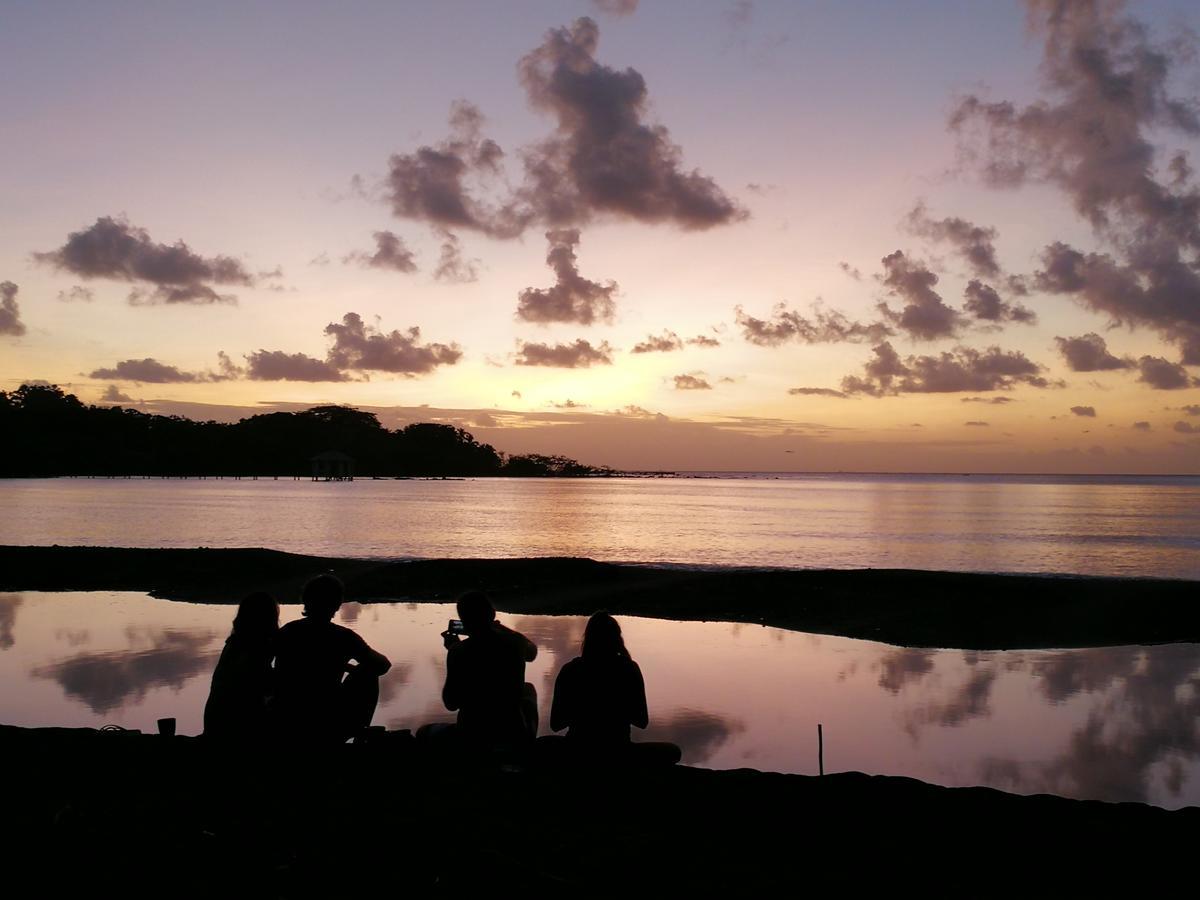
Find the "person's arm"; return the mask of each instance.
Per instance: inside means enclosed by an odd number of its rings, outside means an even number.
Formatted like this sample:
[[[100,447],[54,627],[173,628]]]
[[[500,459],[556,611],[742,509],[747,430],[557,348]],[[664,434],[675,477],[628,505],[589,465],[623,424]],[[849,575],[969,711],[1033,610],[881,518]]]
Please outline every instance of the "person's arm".
[[[359,669],[365,674],[378,677],[386,673],[391,667],[390,661],[387,657],[371,648],[366,643],[360,636],[351,632],[355,638],[353,651],[350,658],[357,662]]]
[[[550,719],[550,726],[552,731],[559,731],[570,726],[573,712],[572,678],[568,663],[559,673],[556,678],[553,695]]]
[[[642,729],[646,728],[648,724],[648,711],[643,677],[639,666],[631,660],[629,708],[630,724]]]

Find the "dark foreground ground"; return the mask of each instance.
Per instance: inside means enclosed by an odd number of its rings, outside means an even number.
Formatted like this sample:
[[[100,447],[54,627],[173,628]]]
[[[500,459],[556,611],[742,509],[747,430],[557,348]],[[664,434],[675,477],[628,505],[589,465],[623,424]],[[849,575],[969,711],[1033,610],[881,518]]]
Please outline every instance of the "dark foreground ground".
[[[872,639],[903,646],[998,649],[1168,643],[1200,641],[1200,605],[1196,581],[976,574],[898,570],[691,570],[601,563],[586,559],[460,559],[390,562],[310,557],[259,549],[204,549],[158,550],[78,547],[0,547],[0,590],[139,590],[164,598],[233,604],[250,590],[269,589],[283,602],[296,602],[303,581],[320,571],[334,571],[344,579],[351,600],[450,602],[469,587],[489,590],[500,611],[525,614],[589,614],[603,607],[613,613],[685,620],[743,621],[796,630]]]
[[[409,743],[341,747],[337,752],[248,751],[234,762],[214,754],[200,739],[0,727],[0,748],[8,773],[3,816],[4,880],[25,895],[59,896],[74,890],[102,896],[395,896],[461,894],[484,896],[607,895],[854,896],[908,888],[932,896],[1045,896],[1052,892],[1161,895],[1168,886],[1190,891],[1200,811],[1017,796],[989,789],[947,789],[908,779],[845,773],[822,778],[680,767],[652,774],[450,770],[418,756]]]

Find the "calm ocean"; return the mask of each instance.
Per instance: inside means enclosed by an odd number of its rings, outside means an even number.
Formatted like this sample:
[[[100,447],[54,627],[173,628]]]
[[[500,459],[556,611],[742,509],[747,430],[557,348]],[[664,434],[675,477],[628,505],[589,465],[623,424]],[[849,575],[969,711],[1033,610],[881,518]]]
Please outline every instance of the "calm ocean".
[[[317,555],[390,558],[584,556],[601,560],[709,566],[879,568],[1200,578],[1200,477],[1131,477],[723,474],[676,478],[397,480],[314,483],[307,480],[151,480],[59,479],[0,482],[0,544],[78,544],[139,547],[263,547]]]

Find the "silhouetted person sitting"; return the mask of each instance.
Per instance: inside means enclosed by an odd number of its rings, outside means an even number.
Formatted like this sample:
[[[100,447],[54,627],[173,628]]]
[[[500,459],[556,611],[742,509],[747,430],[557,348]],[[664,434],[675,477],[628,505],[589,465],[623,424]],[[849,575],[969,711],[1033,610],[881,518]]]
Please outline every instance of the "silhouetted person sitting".
[[[570,757],[590,761],[605,761],[672,765],[681,759],[680,749],[674,744],[662,742],[631,742],[631,726],[646,729],[649,719],[643,676],[639,667],[626,649],[619,624],[607,612],[598,612],[589,619],[585,629],[580,656],[565,664],[557,676],[551,710],[551,730],[568,729],[565,744]]]
[[[466,640],[450,632],[443,632],[443,641],[448,651],[443,701],[447,709],[458,712],[457,738],[477,748],[502,750],[519,748],[533,741],[537,728],[536,690],[524,678],[525,663],[535,660],[537,648],[527,637],[496,622],[494,606],[483,592],[473,591],[461,596],[457,605]]]
[[[279,631],[276,645],[275,668],[276,691],[272,706],[278,727],[284,735],[341,743],[349,737],[358,735],[369,726],[378,702],[379,678],[392,666],[385,656],[372,649],[355,632],[331,621],[345,598],[342,582],[330,573],[311,579],[302,590],[303,618],[286,624]]]
[[[253,740],[263,737],[268,729],[268,702],[273,691],[272,659],[275,653],[275,642],[279,628],[279,605],[270,593],[255,592],[242,599],[233,622],[232,632],[227,639],[212,677],[210,692],[204,711],[204,736],[225,741]]]

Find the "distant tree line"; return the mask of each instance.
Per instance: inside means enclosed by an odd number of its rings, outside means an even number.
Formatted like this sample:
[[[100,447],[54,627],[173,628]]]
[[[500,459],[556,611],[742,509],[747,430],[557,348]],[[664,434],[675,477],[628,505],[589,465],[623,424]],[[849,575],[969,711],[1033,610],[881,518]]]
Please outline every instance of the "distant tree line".
[[[252,476],[308,476],[311,471],[310,457],[328,451],[339,451],[353,457],[355,476],[495,476],[556,477],[612,474],[612,470],[585,465],[567,457],[535,454],[507,455],[477,440],[463,428],[434,423],[417,423],[393,430],[385,428],[374,414],[343,406],[318,406],[305,411],[265,413],[229,423],[156,415],[118,406],[90,406],[55,385],[26,384],[11,392],[0,391],[0,477],[41,477],[65,475]]]

